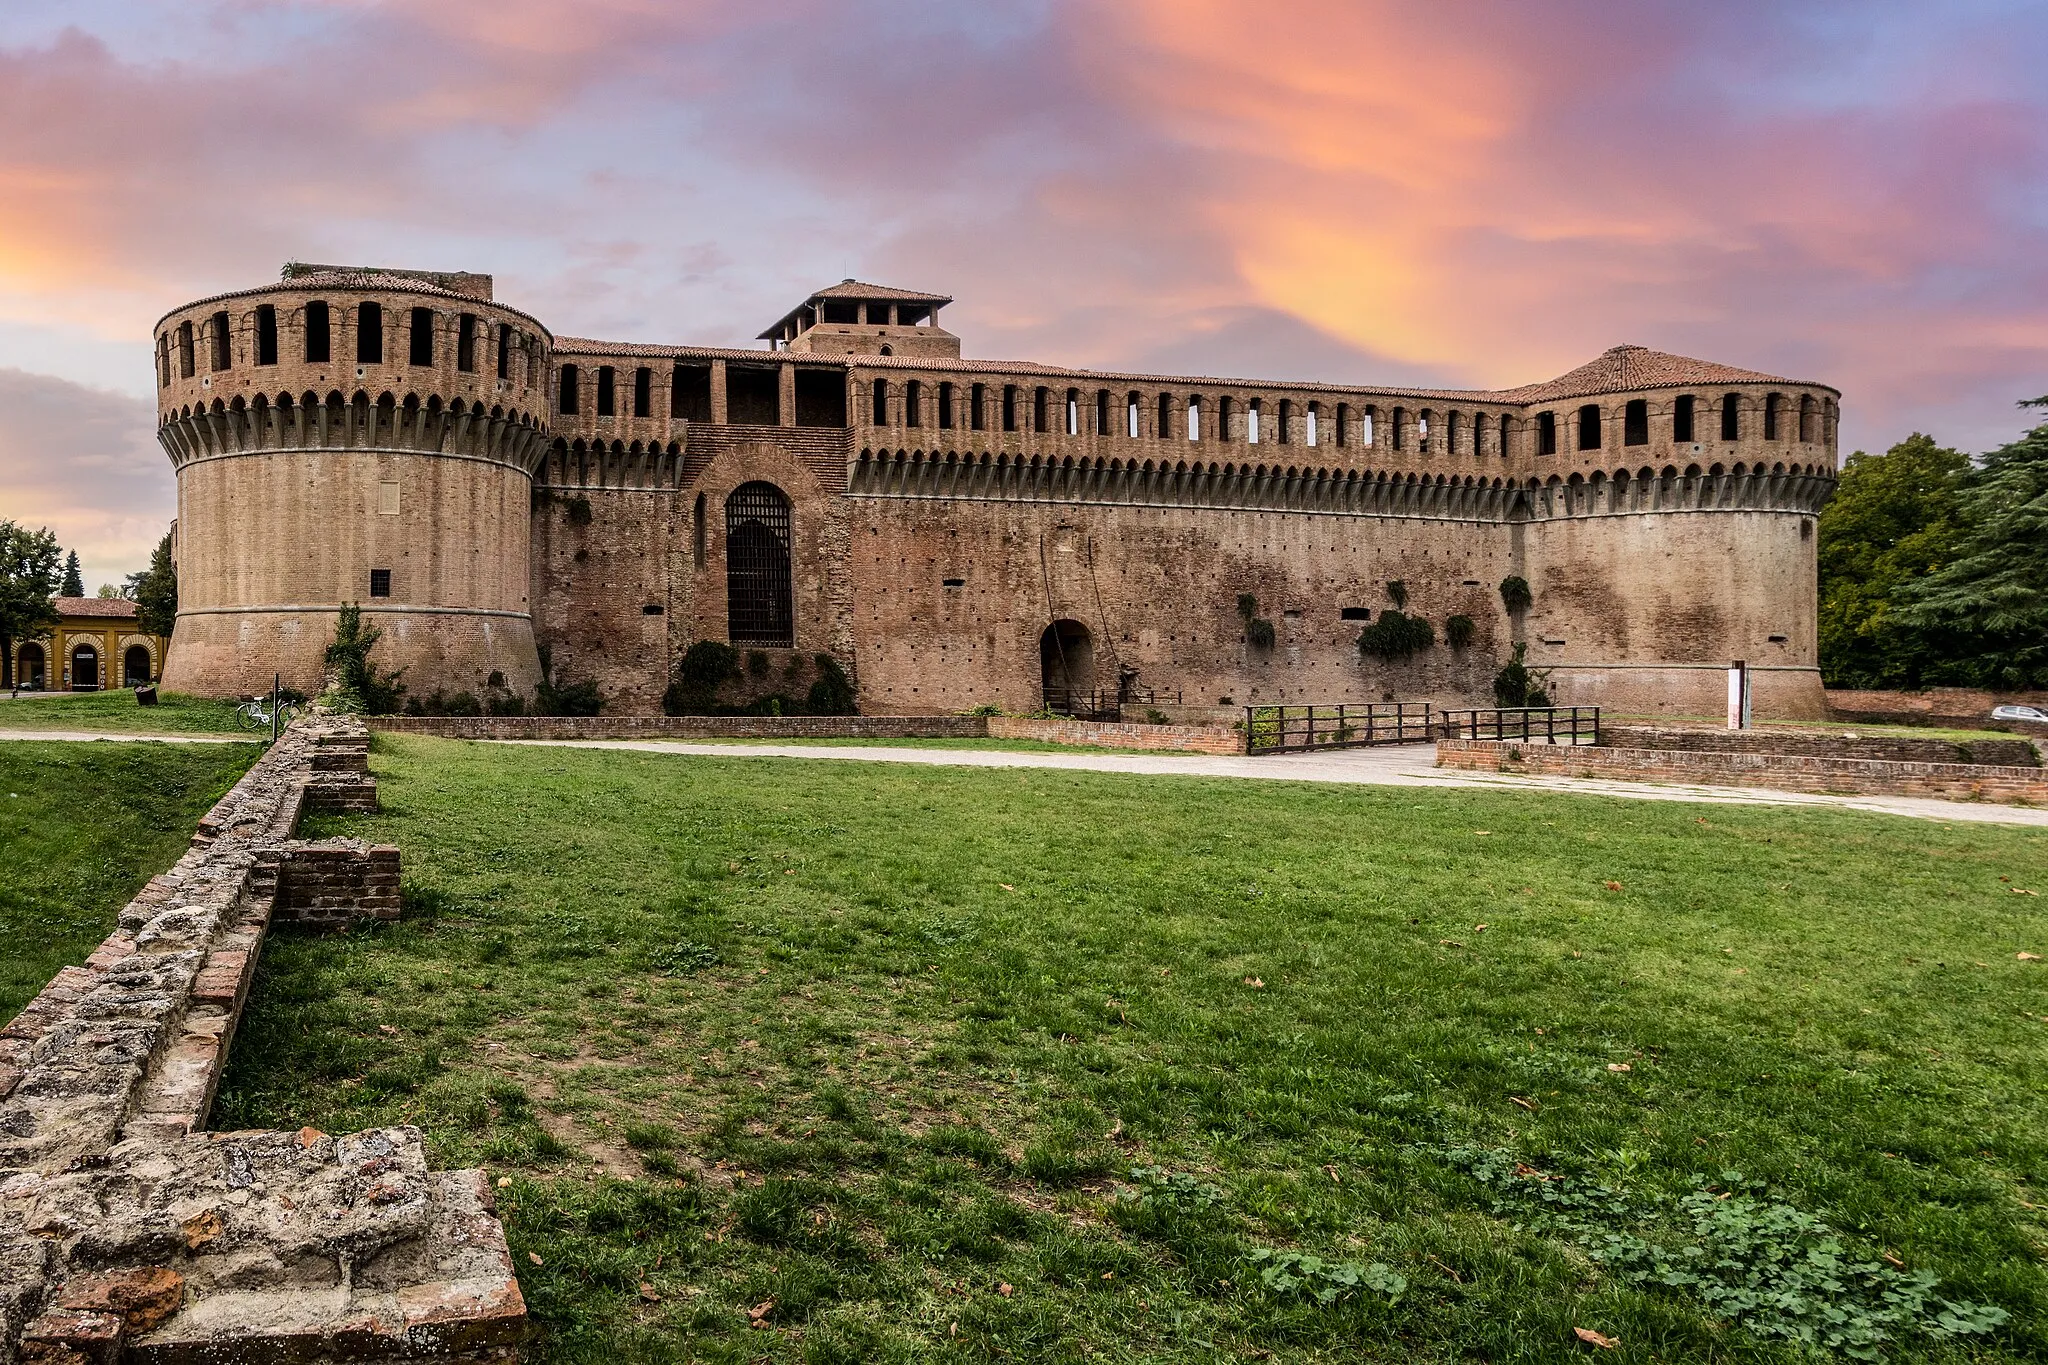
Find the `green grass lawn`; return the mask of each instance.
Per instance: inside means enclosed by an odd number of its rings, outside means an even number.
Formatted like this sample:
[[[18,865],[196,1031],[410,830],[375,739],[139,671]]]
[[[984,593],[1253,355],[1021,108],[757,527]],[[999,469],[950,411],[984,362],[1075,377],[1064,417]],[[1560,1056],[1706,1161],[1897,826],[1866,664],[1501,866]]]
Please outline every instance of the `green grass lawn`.
[[[1801,809],[1685,805],[1536,794],[662,756],[378,737],[384,815],[319,822],[403,847],[410,922],[330,939],[272,936],[214,1126],[421,1124],[440,1162],[492,1171],[545,1361],[893,1361],[1789,1361],[1811,1358],[1784,1333],[1813,1332],[1892,1360],[2020,1362],[2048,1356],[2048,962],[2044,899],[2048,834]],[[1574,1328],[1621,1343],[1595,1352]]]
[[[162,694],[156,707],[139,706],[131,690],[121,689],[93,693],[30,695],[9,699],[0,692],[0,730],[62,730],[155,733],[243,733],[234,714],[236,703],[176,694]]]
[[[62,966],[78,963],[113,929],[115,915],[149,877],[173,864],[186,847],[198,818],[239,779],[260,751],[251,745],[106,744],[18,741],[0,743],[0,959],[0,1021],[11,1019]]]
[[[1046,740],[976,737],[921,738],[798,738],[776,739],[729,737],[696,737],[677,735],[636,737],[636,742],[710,744],[738,746],[795,745],[814,747],[877,747],[1097,754],[1103,753],[1193,755],[1200,751],[1176,749],[1142,749],[1107,746],[1064,744]]]

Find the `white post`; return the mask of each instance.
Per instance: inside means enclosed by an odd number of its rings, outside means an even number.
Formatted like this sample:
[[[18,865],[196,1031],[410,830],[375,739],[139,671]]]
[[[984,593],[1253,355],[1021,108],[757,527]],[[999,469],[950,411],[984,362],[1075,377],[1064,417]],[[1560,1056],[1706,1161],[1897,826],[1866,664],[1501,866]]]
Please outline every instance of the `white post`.
[[[1733,730],[1750,728],[1750,695],[1749,674],[1746,661],[1731,662],[1728,673],[1727,708],[1727,728]]]

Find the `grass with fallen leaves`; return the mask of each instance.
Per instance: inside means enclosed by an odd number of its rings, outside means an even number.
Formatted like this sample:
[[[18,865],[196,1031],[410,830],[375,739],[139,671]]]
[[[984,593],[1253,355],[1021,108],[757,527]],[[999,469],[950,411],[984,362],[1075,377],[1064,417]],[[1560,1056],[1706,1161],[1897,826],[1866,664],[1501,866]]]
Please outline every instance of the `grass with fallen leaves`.
[[[160,734],[206,733],[223,734],[247,733],[234,716],[236,703],[173,693],[162,693],[156,706],[140,706],[131,690],[117,689],[91,693],[24,694],[11,698],[0,691],[0,730],[28,730]]]
[[[2047,1356],[2048,996],[2043,905],[2048,832],[1789,808],[1684,805],[1519,792],[1406,789],[559,750],[383,735],[373,753],[387,812],[320,823],[403,847],[410,921],[330,939],[272,938],[214,1126],[421,1124],[443,1164],[484,1164],[496,1181],[544,1361],[1013,1361],[1796,1361],[1806,1349],[1774,1330],[1847,1306],[1892,1360],[2016,1362]]]
[[[0,946],[0,1021],[11,1019],[62,966],[79,962],[113,928],[115,915],[149,877],[174,863],[188,844],[198,818],[239,779],[260,752],[255,746],[11,741],[0,743]]]

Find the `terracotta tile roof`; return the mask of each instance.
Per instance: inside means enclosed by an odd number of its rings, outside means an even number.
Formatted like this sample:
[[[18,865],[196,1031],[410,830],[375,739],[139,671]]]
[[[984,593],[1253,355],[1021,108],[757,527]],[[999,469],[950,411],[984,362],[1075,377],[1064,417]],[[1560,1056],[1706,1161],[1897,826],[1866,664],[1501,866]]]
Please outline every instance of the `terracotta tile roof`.
[[[852,299],[897,302],[922,302],[942,305],[954,302],[951,296],[907,290],[886,286],[864,283],[850,278],[814,292],[810,297],[816,299]]]
[[[136,604],[131,600],[115,598],[78,597],[58,597],[53,600],[53,605],[61,617],[133,618],[137,615]]]
[[[1543,403],[1575,397],[1658,388],[1763,383],[1798,383],[1787,378],[1653,350],[1637,345],[1621,345],[1609,349],[1596,359],[1550,381],[1502,391],[1495,395],[1504,402]]]

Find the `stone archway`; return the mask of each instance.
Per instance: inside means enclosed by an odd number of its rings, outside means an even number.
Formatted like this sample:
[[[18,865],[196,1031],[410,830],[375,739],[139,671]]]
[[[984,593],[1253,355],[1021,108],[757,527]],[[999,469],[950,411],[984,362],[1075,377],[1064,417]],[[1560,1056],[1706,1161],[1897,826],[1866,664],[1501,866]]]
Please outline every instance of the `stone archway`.
[[[142,644],[131,644],[123,652],[123,686],[134,687],[147,685],[152,679],[152,661],[149,649]]]
[[[28,642],[21,645],[17,658],[16,681],[22,690],[41,691],[47,688],[47,662],[43,645],[33,642]]]
[[[96,691],[101,687],[99,650],[89,643],[80,643],[71,649],[71,691]]]
[[[1047,709],[1066,716],[1092,714],[1097,707],[1092,635],[1082,622],[1062,618],[1050,624],[1041,635],[1040,646],[1043,703]]]

